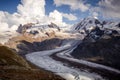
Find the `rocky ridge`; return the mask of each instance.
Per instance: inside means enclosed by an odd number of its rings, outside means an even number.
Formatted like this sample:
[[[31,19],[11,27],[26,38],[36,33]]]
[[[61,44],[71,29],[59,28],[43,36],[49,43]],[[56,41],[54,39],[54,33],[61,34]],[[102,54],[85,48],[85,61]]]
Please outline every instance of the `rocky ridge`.
[[[85,19],[79,23],[80,24],[75,27],[75,29],[77,29],[81,34],[80,30],[81,31],[85,32],[82,34],[85,34],[85,38],[83,39],[82,43],[78,45],[76,49],[74,49],[74,51],[70,54],[75,58],[82,59],[98,63],[109,66],[116,68],[120,70],[120,65],[118,64],[120,64],[119,60],[120,56],[119,44],[120,40],[120,27],[118,22],[106,22],[104,21],[102,22],[92,18],[93,19],[89,18],[88,17],[87,22],[85,20],[87,19]],[[84,23],[86,24],[83,24]],[[84,26],[85,25],[87,26]]]

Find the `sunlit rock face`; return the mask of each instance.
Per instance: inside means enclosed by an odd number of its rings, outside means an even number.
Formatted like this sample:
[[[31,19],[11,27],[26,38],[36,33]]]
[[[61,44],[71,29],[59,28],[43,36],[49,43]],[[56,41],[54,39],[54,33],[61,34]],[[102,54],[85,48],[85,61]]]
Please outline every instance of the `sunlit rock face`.
[[[89,37],[89,41],[92,40],[90,41],[94,42],[102,37],[104,37],[106,34],[106,39],[108,35],[110,38],[110,35],[116,35],[120,33],[120,31],[119,22],[115,22],[103,21],[97,20],[99,19],[88,17],[90,18],[86,18],[79,22],[77,25],[73,26],[74,30],[75,30],[84,35],[87,37]]]
[[[32,36],[33,39],[42,38],[47,37],[45,38],[50,37],[54,37],[56,33],[61,31],[61,30],[56,24],[52,23],[47,25],[44,25],[38,24],[29,23],[22,26],[21,24],[16,31],[22,35],[26,36],[24,35],[28,36]]]
[[[40,42],[47,39],[54,38],[55,38],[57,32],[58,34],[60,32],[60,28],[55,24],[53,23],[46,25],[37,24],[29,23],[24,25],[21,24],[16,31],[16,32],[18,35],[14,37],[9,38],[8,41],[6,41],[5,45],[9,47],[17,50],[17,45],[21,43],[21,41],[25,41],[29,43],[38,42]]]

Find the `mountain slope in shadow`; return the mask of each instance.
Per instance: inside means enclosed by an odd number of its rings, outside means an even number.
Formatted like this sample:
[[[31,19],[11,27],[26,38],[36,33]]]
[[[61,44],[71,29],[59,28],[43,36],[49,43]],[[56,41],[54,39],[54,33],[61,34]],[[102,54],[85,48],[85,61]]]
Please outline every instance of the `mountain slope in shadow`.
[[[24,55],[32,52],[39,51],[48,50],[55,49],[55,48],[60,46],[62,43],[63,39],[55,38],[51,38],[53,39],[47,39],[41,42],[35,42],[31,43],[24,40],[20,42],[21,43],[17,45],[18,53],[21,53],[19,54]]]
[[[103,38],[98,40],[95,42],[89,42],[83,41],[83,43],[79,44],[77,48],[71,53],[72,56],[79,59],[82,59],[98,63],[102,64],[116,68],[120,70],[120,60],[119,62],[120,56],[120,36],[115,36],[117,37],[113,37],[108,39],[103,39]]]

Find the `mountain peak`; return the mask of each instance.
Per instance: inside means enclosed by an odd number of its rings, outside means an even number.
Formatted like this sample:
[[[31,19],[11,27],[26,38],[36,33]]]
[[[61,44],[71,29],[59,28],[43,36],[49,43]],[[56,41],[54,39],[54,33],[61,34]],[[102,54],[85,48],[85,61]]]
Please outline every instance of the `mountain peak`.
[[[102,27],[102,23],[97,19],[93,17],[88,17],[86,18],[85,18],[81,21],[75,26],[74,25],[75,29],[76,30],[80,30],[78,31],[83,30],[86,32],[86,31],[89,32],[96,27],[99,27],[97,26]]]

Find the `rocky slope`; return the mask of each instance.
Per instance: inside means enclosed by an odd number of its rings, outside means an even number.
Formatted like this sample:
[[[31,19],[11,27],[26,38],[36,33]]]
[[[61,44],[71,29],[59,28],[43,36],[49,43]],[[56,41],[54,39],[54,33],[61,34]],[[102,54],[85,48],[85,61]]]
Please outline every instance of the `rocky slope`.
[[[34,51],[42,50],[51,49],[55,48],[55,45],[58,46],[60,44],[60,40],[66,38],[70,37],[72,35],[70,35],[67,33],[66,33],[59,28],[56,24],[52,23],[48,25],[44,25],[36,24],[28,23],[30,24],[26,24],[22,26],[22,25],[19,26],[17,32],[20,34],[16,36],[9,39],[8,42],[5,43],[5,46],[9,46],[7,47],[14,49],[18,52],[22,52],[25,51],[24,53]],[[26,50],[26,49],[27,47],[27,51],[24,50]],[[50,45],[53,44],[53,46]],[[55,40],[55,44],[54,43]],[[33,48],[34,46],[34,50]],[[39,50],[38,48],[39,46]],[[49,40],[50,39],[52,40]],[[40,47],[41,46],[43,47]]]
[[[81,59],[87,60],[102,64],[116,68],[120,70],[120,60],[119,62],[120,54],[120,45],[119,47],[120,43],[120,37],[112,37],[114,38],[106,39],[101,39],[95,42],[87,42],[89,43],[84,42],[78,45],[78,47],[70,54],[76,58]]]
[[[89,20],[87,19],[89,23],[89,24],[85,25],[87,26],[82,26],[82,28],[79,24],[76,28],[78,29],[78,27],[80,28],[79,31],[82,30],[84,31],[86,35],[82,43],[78,45],[79,46],[75,49],[74,50],[71,54],[73,57],[80,59],[82,59],[86,60],[91,61],[102,64],[116,68],[120,70],[120,60],[119,62],[120,54],[120,33],[119,29],[120,31],[119,23],[111,22],[104,22],[106,21],[101,22],[97,20],[95,19],[91,19],[94,21],[92,21],[94,25],[93,24],[91,29],[87,29],[91,26],[90,22],[91,24],[91,20],[89,17]],[[80,24],[84,22],[85,24],[85,21],[81,22],[80,23]],[[95,22],[97,21],[97,23]]]
[[[38,68],[35,66],[29,63],[20,56],[14,52],[10,49],[4,46],[0,46],[0,80],[54,80],[52,79],[57,80],[64,80],[58,76],[54,75],[53,74],[53,73],[46,71],[43,70]]]
[[[10,38],[8,41],[9,42],[7,42],[3,45],[10,47],[8,48],[12,48],[16,50],[17,52],[18,50],[17,45],[21,44],[22,41],[25,41],[29,43],[38,42],[39,42],[43,41],[47,39],[54,38],[54,33],[53,36],[47,37],[42,37],[32,38],[35,36],[28,34],[23,34],[25,35],[21,34],[15,37]]]
[[[87,35],[91,33],[92,36],[92,34],[95,35],[97,37],[101,36],[103,33],[101,32],[98,31],[104,31],[105,34],[111,34],[111,33],[116,31],[116,32],[120,33],[120,28],[119,24],[120,24],[119,22],[114,22],[104,21],[100,21],[97,19],[93,18],[89,17],[91,18],[86,18],[81,21],[77,24],[73,26],[73,29],[79,32],[79,33]]]
[[[49,50],[54,49],[60,46],[61,45],[63,40],[58,38],[53,38],[51,39],[47,39],[41,42],[35,42],[31,43],[26,41],[25,40],[20,42],[21,43],[17,45],[18,53],[22,55],[26,55],[25,54],[37,51]]]
[[[28,23],[30,24],[20,25],[16,33],[18,35],[9,38],[4,45],[0,47],[0,79],[5,80],[39,80],[64,80],[58,76],[57,76],[50,72],[46,71],[42,69],[40,69],[29,62],[25,61],[23,57],[22,59],[21,54],[24,58],[25,55],[26,54],[32,52],[46,50],[48,50],[56,48],[60,46],[62,41],[65,39],[63,38],[69,37],[68,34],[62,32],[58,26],[53,23],[52,23],[48,25],[44,25],[36,24]],[[3,46],[8,46],[6,47]],[[10,49],[8,48],[12,48]],[[16,52],[18,53],[15,53]]]
[[[21,24],[16,31],[19,33],[24,34],[26,33],[29,34],[33,35],[37,37],[42,36],[50,36],[50,34],[49,33],[57,31],[60,31],[60,29],[56,24],[52,23],[47,25],[44,25],[36,24],[29,23],[22,26]]]
[[[59,28],[56,24],[52,23],[47,25],[34,24],[30,23],[29,24],[21,25],[18,27],[17,31],[19,35],[16,36],[9,39],[9,41],[5,43],[5,46],[9,47],[10,48],[11,48],[17,52],[21,55],[25,55],[25,54],[37,51],[41,51],[46,50],[54,49],[60,46],[65,39],[69,39],[75,37],[75,35],[67,32],[65,32]]]

